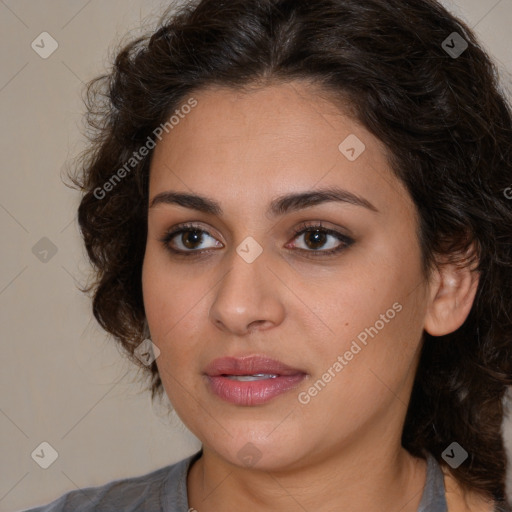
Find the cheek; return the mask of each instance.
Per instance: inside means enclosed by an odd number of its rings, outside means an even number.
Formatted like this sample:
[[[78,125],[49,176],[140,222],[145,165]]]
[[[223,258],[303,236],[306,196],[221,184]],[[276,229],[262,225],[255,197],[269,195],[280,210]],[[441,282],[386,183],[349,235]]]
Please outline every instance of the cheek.
[[[414,243],[405,251],[399,251],[389,245],[380,247],[379,258],[358,259],[340,275],[329,281],[322,294],[309,285],[309,295],[318,315],[329,328],[327,337],[312,336],[317,358],[321,359],[320,371],[329,371],[340,356],[347,362],[342,362],[343,369],[335,374],[344,377],[336,379],[339,384],[349,390],[352,397],[362,398],[365,389],[369,394],[386,388],[378,378],[394,386],[408,373],[409,366],[414,359],[421,339],[426,304],[419,257]],[[307,295],[305,287],[302,293]]]
[[[181,268],[171,265],[164,251],[155,248],[153,244],[149,243],[147,248],[142,270],[142,284],[144,305],[149,324],[159,331],[163,328],[168,329],[194,311],[194,304],[198,303],[203,287],[199,287],[192,272],[185,267]]]
[[[154,258],[151,251],[147,251],[143,266],[142,281],[145,312],[152,340],[160,350],[160,354],[156,361],[159,374],[166,393],[173,406],[180,405],[184,396],[191,392],[194,383],[187,380],[193,375],[196,362],[197,345],[199,342],[196,330],[198,324],[195,314],[206,314],[199,311],[204,304],[200,301],[200,297],[194,286],[186,287],[185,282],[189,280],[185,278],[183,273],[172,272]],[[189,391],[184,394],[183,387]]]
[[[421,325],[415,317],[415,311],[407,300],[399,304],[393,303],[383,310],[385,320],[381,319],[379,309],[376,315],[363,315],[351,317],[349,327],[331,343],[325,341],[313,354],[317,361],[316,370],[300,398],[302,404],[308,401],[302,412],[314,422],[317,415],[325,417],[326,411],[329,411],[327,420],[332,422],[333,428],[347,431],[364,422],[370,417],[407,403],[409,390],[414,374],[414,367],[421,337]]]
[[[367,328],[371,328],[378,321],[379,332],[390,331],[389,325],[397,326],[401,320],[394,317],[404,316],[403,312],[398,314],[392,305],[398,303],[402,305],[411,298],[411,292],[418,283],[417,269],[412,265],[402,261],[401,257],[388,249],[388,254],[383,250],[379,252],[379,257],[370,257],[366,258],[355,256],[349,265],[345,266],[339,271],[319,280],[302,280],[294,290],[298,297],[303,297],[308,309],[315,314],[317,327],[327,334],[331,341],[327,346],[332,346],[332,340],[343,340],[342,345],[356,336]],[[319,345],[326,344],[319,335],[318,340]],[[383,320],[380,315],[386,315]]]
[[[169,257],[158,247],[156,242],[150,240],[147,245],[142,270],[142,287],[145,312],[152,340],[161,351],[156,363],[165,393],[180,417],[201,417],[202,411],[196,409],[196,401],[190,400],[190,396],[198,396],[198,383],[195,379],[199,372],[197,356],[200,351],[201,337],[198,332],[200,324],[199,317],[206,318],[208,314],[207,304],[208,286],[198,275],[182,265],[171,264]]]

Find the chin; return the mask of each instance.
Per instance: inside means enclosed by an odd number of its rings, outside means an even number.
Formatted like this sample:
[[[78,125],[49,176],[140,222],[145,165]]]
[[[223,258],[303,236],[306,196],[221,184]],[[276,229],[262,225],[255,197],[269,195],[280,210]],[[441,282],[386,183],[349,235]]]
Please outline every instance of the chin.
[[[232,437],[227,434],[221,437],[217,435],[203,437],[204,443],[217,453],[224,459],[241,468],[247,468],[264,471],[276,471],[296,465],[303,456],[306,449],[304,441],[293,435],[288,428],[281,431],[276,427],[282,421],[282,417],[279,421],[266,422],[259,428],[253,421],[250,425],[240,424],[236,426],[228,424],[224,425]]]

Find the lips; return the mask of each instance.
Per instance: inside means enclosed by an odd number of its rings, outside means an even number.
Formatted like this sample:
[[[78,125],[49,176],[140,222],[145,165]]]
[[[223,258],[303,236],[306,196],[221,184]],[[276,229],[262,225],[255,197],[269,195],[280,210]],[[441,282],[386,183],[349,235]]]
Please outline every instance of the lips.
[[[206,367],[205,372],[208,376],[231,375],[242,375],[271,374],[285,376],[294,375],[300,373],[306,373],[299,369],[293,368],[278,361],[269,358],[258,356],[251,356],[242,358],[227,357],[215,359]]]
[[[307,375],[303,370],[291,367],[279,361],[270,358],[259,356],[250,356],[241,358],[227,357],[216,359],[205,368],[205,372],[210,390],[217,396],[225,401],[238,405],[250,406],[263,404],[276,397],[298,386]]]

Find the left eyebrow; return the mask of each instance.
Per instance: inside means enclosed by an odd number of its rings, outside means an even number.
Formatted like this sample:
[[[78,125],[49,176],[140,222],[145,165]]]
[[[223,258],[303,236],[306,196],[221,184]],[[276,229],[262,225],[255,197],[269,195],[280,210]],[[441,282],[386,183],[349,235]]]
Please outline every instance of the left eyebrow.
[[[338,202],[347,203],[366,208],[376,213],[380,213],[378,209],[366,199],[346,190],[336,187],[329,187],[322,189],[311,191],[285,195],[277,198],[270,203],[269,212],[272,216],[276,216],[283,215],[290,212],[296,211],[327,202]]]
[[[339,202],[351,204],[365,208],[379,214],[379,210],[370,202],[366,199],[346,190],[336,187],[329,187],[312,191],[302,192],[283,195],[271,201],[267,212],[273,217],[279,216],[327,202]],[[157,194],[151,201],[149,208],[153,208],[159,204],[176,204],[183,207],[196,210],[208,214],[215,215],[221,217],[223,214],[223,210],[218,202],[210,198],[199,195],[169,191]]]

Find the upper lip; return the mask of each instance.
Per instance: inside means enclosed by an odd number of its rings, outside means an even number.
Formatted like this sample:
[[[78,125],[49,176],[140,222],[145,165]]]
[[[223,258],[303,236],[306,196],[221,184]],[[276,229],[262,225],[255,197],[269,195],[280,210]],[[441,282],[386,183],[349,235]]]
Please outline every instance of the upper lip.
[[[224,357],[218,358],[210,362],[205,369],[205,374],[210,376],[233,375],[248,375],[263,374],[288,375],[294,375],[306,372],[299,369],[291,367],[279,361],[263,356],[248,356],[239,358],[233,357]]]

